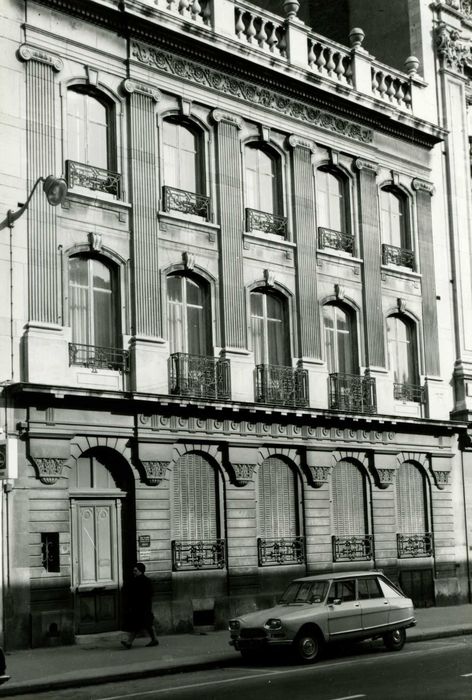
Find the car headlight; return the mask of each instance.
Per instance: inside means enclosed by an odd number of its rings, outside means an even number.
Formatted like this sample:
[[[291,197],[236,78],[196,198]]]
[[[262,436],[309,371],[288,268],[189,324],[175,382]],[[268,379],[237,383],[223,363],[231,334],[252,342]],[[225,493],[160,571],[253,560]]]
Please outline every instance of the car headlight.
[[[271,618],[265,623],[264,628],[270,631],[274,631],[282,629],[282,623],[280,619],[272,618]]]
[[[229,631],[238,631],[240,628],[240,624],[239,620],[230,620],[228,624],[228,627]]]

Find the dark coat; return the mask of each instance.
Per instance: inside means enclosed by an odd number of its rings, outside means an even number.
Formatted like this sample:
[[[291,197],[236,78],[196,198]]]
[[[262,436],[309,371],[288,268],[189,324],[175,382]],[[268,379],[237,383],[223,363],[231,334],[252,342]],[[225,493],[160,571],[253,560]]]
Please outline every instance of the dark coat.
[[[144,629],[152,625],[154,618],[152,608],[153,589],[151,580],[143,574],[133,578],[129,583],[127,587],[128,611],[128,624],[130,629],[137,630]]]

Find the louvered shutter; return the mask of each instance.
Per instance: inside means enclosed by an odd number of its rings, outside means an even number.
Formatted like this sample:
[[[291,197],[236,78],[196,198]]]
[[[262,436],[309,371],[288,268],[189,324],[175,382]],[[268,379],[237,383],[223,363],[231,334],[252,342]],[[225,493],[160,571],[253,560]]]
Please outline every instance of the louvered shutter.
[[[276,458],[269,458],[263,462],[259,471],[258,484],[258,505],[259,533],[262,538],[268,539],[294,538],[297,534],[297,519],[296,496],[295,475],[291,468],[281,460]]]
[[[350,535],[366,535],[366,502],[365,479],[359,468],[350,462],[340,461],[335,466],[332,473],[332,490],[334,531],[337,536]]]
[[[397,475],[396,484],[397,508],[397,520],[400,533],[409,534],[424,534],[427,530],[425,499],[424,477],[419,468],[413,464],[407,463],[403,463],[400,467]]]
[[[202,456],[195,454],[183,455],[176,463],[173,472],[173,532],[175,540],[213,540],[218,538],[217,491],[217,480],[214,468]]]

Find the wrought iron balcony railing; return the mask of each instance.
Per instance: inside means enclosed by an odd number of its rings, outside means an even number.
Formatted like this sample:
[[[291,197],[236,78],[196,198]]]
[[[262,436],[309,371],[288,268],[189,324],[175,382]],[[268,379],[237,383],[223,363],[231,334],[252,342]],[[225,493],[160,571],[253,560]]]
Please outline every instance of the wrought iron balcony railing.
[[[230,359],[200,356],[183,353],[174,353],[169,358],[168,364],[169,374],[169,392],[177,396],[209,399],[231,400]]]
[[[290,564],[302,564],[305,560],[305,546],[303,537],[295,537],[293,538],[270,539],[258,538],[258,556],[259,566],[270,566]]]
[[[278,216],[267,212],[246,208],[246,232],[259,231],[272,234],[279,235],[285,238],[287,234],[287,218],[282,216]]]
[[[176,540],[172,542],[172,562],[174,571],[212,569],[221,569],[225,567],[226,561],[226,548],[224,539],[216,539],[214,540]]]
[[[414,271],[415,269],[415,255],[413,251],[409,249],[394,246],[386,244],[382,244],[382,263],[385,265],[395,265],[409,268]]]
[[[433,533],[409,534],[397,533],[397,548],[398,558],[410,558],[429,557],[433,556],[434,545],[433,542]]]
[[[255,371],[255,399],[257,403],[286,406],[304,407],[308,405],[309,398],[308,389],[308,371],[305,369],[271,365],[257,365]]]
[[[341,232],[322,227],[318,227],[318,246],[320,249],[329,248],[345,252],[354,256],[354,236],[351,234]]]
[[[426,402],[426,390],[425,386],[401,383],[394,383],[394,399],[397,400],[424,403]]]
[[[90,190],[103,192],[112,195],[119,200],[120,197],[121,183],[121,174],[91,165],[77,162],[70,160],[66,160],[66,175],[68,187],[80,186]]]
[[[336,536],[332,535],[332,541],[333,561],[367,561],[374,559],[374,542],[373,535],[356,535]]]
[[[332,410],[343,411],[352,413],[371,414],[376,413],[377,408],[376,403],[376,387],[375,378],[348,374],[334,373],[329,375],[329,408]]]
[[[69,364],[90,368],[94,371],[101,369],[107,369],[118,370],[125,372],[129,372],[129,351],[122,349],[75,343],[69,343]]]
[[[163,186],[163,207],[165,212],[176,211],[185,214],[201,217],[207,221],[210,219],[210,197],[203,195],[167,186]]]

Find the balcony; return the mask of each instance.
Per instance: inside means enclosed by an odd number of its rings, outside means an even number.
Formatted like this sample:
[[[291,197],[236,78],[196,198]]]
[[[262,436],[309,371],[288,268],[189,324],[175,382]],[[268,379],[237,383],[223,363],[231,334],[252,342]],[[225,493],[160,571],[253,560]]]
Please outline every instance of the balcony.
[[[398,558],[410,558],[429,557],[433,556],[433,551],[434,547],[433,542],[433,533],[413,534],[409,534],[397,533],[397,548]]]
[[[124,372],[129,372],[129,351],[122,349],[75,343],[69,343],[69,364],[90,368],[95,372],[100,369],[118,370]]]
[[[269,539],[258,538],[257,542],[258,548],[258,558],[259,566],[269,566],[297,564],[303,564],[305,561],[305,546],[303,537],[295,537],[293,538]]]
[[[425,386],[401,383],[394,383],[394,399],[406,402],[414,402],[423,404],[426,403],[426,390]]]
[[[359,535],[337,536],[332,535],[332,544],[333,562],[349,561],[368,561],[373,559],[374,555],[374,542],[373,535]]]
[[[178,212],[183,214],[196,216],[202,218],[208,222],[210,218],[210,197],[194,193],[167,186],[163,186],[163,208],[165,212]]]
[[[255,401],[258,403],[281,406],[304,407],[308,405],[309,398],[308,391],[308,371],[300,368],[294,369],[290,367],[269,365],[257,365],[255,371]]]
[[[174,571],[216,569],[224,569],[226,562],[226,548],[224,539],[217,539],[213,540],[176,540],[172,541],[172,565]]]
[[[287,221],[286,217],[279,216],[269,213],[257,210],[246,208],[246,231],[251,232],[255,231],[260,232],[277,235],[286,238],[287,232]]]
[[[386,244],[382,244],[382,265],[392,265],[410,268],[413,271],[415,271],[415,256],[412,250]]]
[[[329,408],[332,410],[363,414],[375,414],[377,410],[376,399],[376,387],[375,378],[348,374],[334,373],[329,375]]]
[[[73,188],[77,186],[85,188],[89,190],[102,192],[103,193],[113,195],[116,199],[120,199],[121,183],[121,174],[94,166],[77,162],[70,160],[66,160],[66,176],[68,187]]]
[[[322,227],[318,227],[318,246],[320,249],[329,248],[347,253],[354,256],[354,236],[350,234],[337,231]]]
[[[211,357],[192,355],[184,353],[173,353],[168,360],[169,382],[169,392],[174,395],[191,398],[231,400],[230,360]]]

